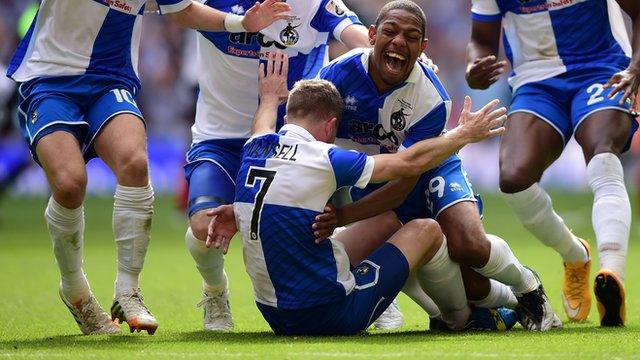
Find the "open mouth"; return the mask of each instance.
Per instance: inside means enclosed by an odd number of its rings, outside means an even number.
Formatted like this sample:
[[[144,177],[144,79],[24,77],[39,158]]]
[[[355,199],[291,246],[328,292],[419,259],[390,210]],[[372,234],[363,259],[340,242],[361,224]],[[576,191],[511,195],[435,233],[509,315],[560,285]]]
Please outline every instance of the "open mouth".
[[[401,73],[407,61],[407,57],[404,55],[397,52],[391,51],[387,51],[384,55],[385,64],[388,70],[393,73]]]

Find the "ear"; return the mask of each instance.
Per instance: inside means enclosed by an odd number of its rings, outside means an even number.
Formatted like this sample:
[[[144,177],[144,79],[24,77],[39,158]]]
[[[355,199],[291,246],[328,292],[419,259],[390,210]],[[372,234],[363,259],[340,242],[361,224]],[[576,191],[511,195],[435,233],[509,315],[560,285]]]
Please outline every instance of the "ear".
[[[421,49],[422,47],[422,51],[423,53],[426,49],[428,44],[428,38],[425,38],[422,42]]]
[[[288,119],[287,115],[284,115],[284,119],[283,117],[284,121],[284,124],[287,124],[288,123]]]
[[[335,117],[333,117],[328,120],[327,121],[325,125],[325,130],[328,136],[334,132],[334,129],[337,129],[337,125],[338,119]]]
[[[368,31],[370,45],[372,45],[372,47],[375,43],[377,31],[375,25],[370,25]]]

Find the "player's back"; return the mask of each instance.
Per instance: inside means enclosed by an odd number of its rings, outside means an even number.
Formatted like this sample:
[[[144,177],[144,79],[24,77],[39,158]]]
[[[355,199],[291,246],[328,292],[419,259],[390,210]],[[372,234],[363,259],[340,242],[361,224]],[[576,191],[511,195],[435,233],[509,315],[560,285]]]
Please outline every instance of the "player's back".
[[[631,47],[624,25],[620,8],[614,0],[575,0],[557,1],[535,0],[473,0],[472,18],[477,21],[502,21],[504,32],[504,40],[505,52],[513,67],[509,83],[515,88],[529,82],[541,80],[574,70],[599,68],[610,69],[616,72],[626,68],[630,60]]]
[[[451,101],[444,87],[434,72],[423,63],[417,62],[405,82],[384,93],[379,93],[369,74],[369,65],[371,49],[355,49],[334,60],[320,71],[319,78],[331,81],[339,91],[345,104],[342,118],[337,135],[336,144],[342,147],[373,154],[388,152],[394,152],[407,147],[418,141],[438,136],[442,133],[451,111]]]
[[[254,286],[254,295],[259,303],[283,309],[301,309],[336,301],[346,296],[354,288],[354,279],[349,270],[349,261],[343,247],[337,242],[328,240],[316,245],[311,226],[316,216],[321,213],[330,197],[338,187],[345,185],[365,186],[374,165],[364,154],[342,150],[332,145],[315,141],[307,131],[297,125],[285,125],[280,133],[260,136],[249,140],[243,149],[243,160],[236,182],[236,192],[234,206],[239,229],[243,240],[245,265]]]
[[[16,81],[23,82],[42,76],[63,76],[89,74],[103,74],[120,77],[132,81],[137,88],[139,84],[137,73],[139,40],[141,35],[142,17],[146,0],[97,1],[89,0],[43,0],[36,16],[27,34],[20,44],[10,64],[7,74]],[[189,5],[186,1],[175,0],[170,2],[179,7]]]

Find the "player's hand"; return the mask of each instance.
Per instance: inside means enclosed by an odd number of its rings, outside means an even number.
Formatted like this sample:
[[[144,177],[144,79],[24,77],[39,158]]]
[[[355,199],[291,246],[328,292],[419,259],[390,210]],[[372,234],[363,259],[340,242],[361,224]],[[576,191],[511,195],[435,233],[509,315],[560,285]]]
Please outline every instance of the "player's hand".
[[[422,52],[419,57],[418,60],[423,63],[430,68],[437,74],[439,74],[439,67],[434,63],[432,59],[431,59],[423,52]]]
[[[503,60],[498,62],[496,56],[492,55],[484,57],[475,59],[473,63],[468,66],[465,77],[470,88],[475,89],[485,89],[497,81],[501,75],[505,72],[507,63]]]
[[[266,71],[264,62],[259,64],[259,91],[260,101],[263,102],[274,101],[278,103],[282,103],[286,102],[288,95],[287,78],[288,80],[288,56],[284,53],[280,51],[266,53]]]
[[[207,212],[206,214],[212,218],[208,227],[207,237],[204,245],[209,249],[212,245],[217,249],[222,248],[223,254],[227,253],[230,241],[237,231],[237,227],[234,214],[233,205],[222,205]]]
[[[453,136],[459,136],[466,143],[478,142],[491,137],[500,135],[505,131],[504,124],[507,119],[507,109],[504,107],[493,109],[499,104],[499,100],[495,99],[476,112],[471,112],[472,102],[470,96],[465,96],[464,105],[459,120],[458,126],[446,135]]]
[[[262,3],[256,1],[254,5],[249,9],[246,12],[242,21],[243,27],[249,32],[257,32],[265,28],[270,25],[275,21],[288,18],[288,13],[291,9],[290,5],[280,0],[267,0]]]
[[[604,88],[613,87],[608,96],[611,99],[615,97],[618,93],[623,93],[618,103],[621,105],[627,100],[631,101],[631,108],[634,113],[637,109],[637,96],[640,83],[640,70],[637,70],[628,68],[613,75],[608,82],[604,84]]]
[[[325,207],[323,213],[316,216],[314,224],[312,226],[314,233],[315,239],[315,243],[319,244],[333,234],[334,231],[338,224],[338,218],[334,206],[329,202]]]

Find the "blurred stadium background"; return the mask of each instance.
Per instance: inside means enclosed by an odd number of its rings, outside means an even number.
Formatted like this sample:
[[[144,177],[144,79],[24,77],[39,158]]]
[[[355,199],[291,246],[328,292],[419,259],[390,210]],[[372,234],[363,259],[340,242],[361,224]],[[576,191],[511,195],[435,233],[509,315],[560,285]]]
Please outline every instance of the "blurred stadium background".
[[[181,188],[184,154],[190,143],[190,129],[193,119],[197,79],[194,63],[195,57],[194,31],[177,28],[158,15],[145,16],[141,48],[140,69],[143,86],[138,102],[147,120],[149,131],[149,150],[151,161],[151,173],[156,193],[168,195]],[[440,75],[454,102],[454,109],[450,126],[456,123],[463,96],[469,94],[477,105],[496,97],[508,104],[510,92],[505,78],[484,92],[470,90],[464,81],[465,49],[469,34],[469,1],[416,0],[427,13],[429,46],[426,53],[440,66]],[[3,75],[0,79],[0,194],[12,196],[45,196],[48,190],[43,174],[29,158],[28,152],[15,123],[15,85]],[[38,2],[28,0],[0,0],[0,69],[3,74],[22,32],[29,26],[29,8]],[[485,192],[497,190],[498,168],[498,142],[494,140],[465,148],[462,153],[469,176],[475,186]],[[563,191],[585,191],[584,164],[580,150],[572,142],[561,158],[546,174],[543,182],[546,186],[558,188]],[[101,161],[95,160],[89,164],[89,193],[95,195],[112,195],[115,179]],[[345,0],[346,4],[357,12],[365,25],[372,23],[384,0]],[[632,155],[640,146],[625,156],[628,182],[634,182],[638,167]]]

